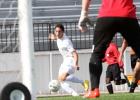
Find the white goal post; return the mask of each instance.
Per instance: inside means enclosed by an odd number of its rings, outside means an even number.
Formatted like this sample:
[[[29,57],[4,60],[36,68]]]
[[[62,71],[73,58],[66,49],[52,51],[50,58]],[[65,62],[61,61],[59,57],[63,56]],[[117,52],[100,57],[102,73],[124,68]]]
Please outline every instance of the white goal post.
[[[34,78],[34,70],[33,66],[34,58],[34,54],[33,37],[33,31],[32,14],[32,0],[18,0],[18,12],[19,26],[19,30],[20,48],[21,61],[22,67],[22,76],[23,84],[28,88],[31,93],[32,97],[32,100],[33,100],[37,99],[35,97],[35,88],[34,83],[35,85]]]

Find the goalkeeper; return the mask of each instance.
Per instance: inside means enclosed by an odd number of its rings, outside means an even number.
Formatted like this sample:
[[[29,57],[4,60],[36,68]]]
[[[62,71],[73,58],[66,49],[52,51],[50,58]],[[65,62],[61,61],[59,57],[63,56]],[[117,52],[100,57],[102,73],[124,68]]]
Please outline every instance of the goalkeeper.
[[[129,46],[131,46],[138,57],[136,66],[140,66],[140,41],[139,43],[140,37],[140,27],[138,21],[136,17],[136,7],[133,2],[135,0],[102,0],[101,2],[101,6],[99,10],[98,17],[96,23],[95,29],[93,35],[93,50],[89,63],[89,70],[91,85],[91,90],[87,93],[85,95],[86,98],[96,98],[100,96],[99,87],[100,83],[100,79],[102,71],[102,59],[104,58],[104,54],[108,46],[117,32],[121,33],[121,35],[125,38],[128,43]],[[83,32],[86,31],[85,23],[88,23],[84,20],[86,19],[90,19],[88,17],[89,8],[91,1],[92,0],[82,0],[82,7],[81,14],[78,25],[79,29]],[[137,70],[133,77],[137,77],[140,70]],[[135,80],[134,83],[137,83],[137,80]],[[135,69],[138,67],[135,67],[134,71]]]

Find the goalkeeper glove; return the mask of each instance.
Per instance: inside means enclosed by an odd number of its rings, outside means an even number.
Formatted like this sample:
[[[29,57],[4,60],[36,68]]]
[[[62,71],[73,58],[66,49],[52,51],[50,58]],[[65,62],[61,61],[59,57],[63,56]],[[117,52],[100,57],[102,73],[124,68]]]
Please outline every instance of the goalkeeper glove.
[[[78,23],[78,28],[79,28],[81,32],[86,32],[87,30],[87,25],[93,26],[93,24],[89,18],[88,15],[87,11],[81,11],[81,15]]]

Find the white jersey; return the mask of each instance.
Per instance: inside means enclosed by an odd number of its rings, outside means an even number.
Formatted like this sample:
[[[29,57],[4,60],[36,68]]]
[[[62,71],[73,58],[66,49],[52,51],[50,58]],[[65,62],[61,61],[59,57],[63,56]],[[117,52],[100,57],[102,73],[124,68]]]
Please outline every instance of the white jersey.
[[[63,62],[64,65],[73,65],[73,58],[72,53],[74,50],[71,40],[64,34],[63,38],[59,39],[57,39],[57,45],[60,52],[63,57],[64,61]]]
[[[57,45],[60,52],[63,57],[63,58],[68,57],[72,57],[72,53],[74,50],[72,43],[68,37],[64,34],[63,38],[61,39],[57,39]]]

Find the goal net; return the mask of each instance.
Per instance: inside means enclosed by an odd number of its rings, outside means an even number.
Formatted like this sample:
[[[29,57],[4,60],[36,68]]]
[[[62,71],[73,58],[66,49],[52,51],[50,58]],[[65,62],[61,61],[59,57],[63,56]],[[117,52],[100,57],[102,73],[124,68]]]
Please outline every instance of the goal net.
[[[0,12],[1,10],[0,19],[0,53],[2,53],[5,55],[1,55],[1,56],[3,59],[3,61],[0,65],[2,65],[0,68],[1,69],[0,74],[1,75],[6,78],[0,79],[0,80],[5,83],[2,87],[2,85],[0,86],[1,88],[6,84],[13,81],[20,81],[26,86],[27,86],[31,93],[34,99],[35,90],[33,90],[33,81],[33,67],[32,69],[34,56],[33,54],[34,50],[33,42],[33,30],[32,25],[33,27],[32,18],[32,0],[1,0],[0,3]],[[7,63],[4,63],[8,61],[9,59],[8,64],[11,64],[11,67],[7,67]],[[19,65],[14,64],[14,62],[19,62]],[[10,55],[6,58],[5,54]],[[11,57],[13,56],[14,56],[18,58]]]

